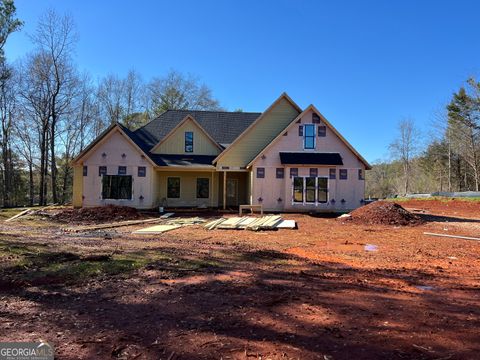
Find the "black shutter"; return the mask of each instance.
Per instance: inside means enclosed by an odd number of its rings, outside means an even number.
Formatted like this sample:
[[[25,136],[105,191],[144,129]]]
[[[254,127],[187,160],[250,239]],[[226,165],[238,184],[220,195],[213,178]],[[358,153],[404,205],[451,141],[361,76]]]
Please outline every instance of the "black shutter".
[[[299,131],[297,132],[299,132],[299,136],[303,136],[303,127],[301,124],[299,127]]]

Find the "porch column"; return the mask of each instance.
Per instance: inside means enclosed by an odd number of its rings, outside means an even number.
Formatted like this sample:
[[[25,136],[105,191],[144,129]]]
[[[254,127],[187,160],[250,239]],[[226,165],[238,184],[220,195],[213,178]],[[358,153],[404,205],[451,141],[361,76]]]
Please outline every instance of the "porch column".
[[[223,210],[226,210],[227,203],[226,194],[227,194],[226,187],[226,183],[227,173],[228,172],[224,171],[223,182]]]

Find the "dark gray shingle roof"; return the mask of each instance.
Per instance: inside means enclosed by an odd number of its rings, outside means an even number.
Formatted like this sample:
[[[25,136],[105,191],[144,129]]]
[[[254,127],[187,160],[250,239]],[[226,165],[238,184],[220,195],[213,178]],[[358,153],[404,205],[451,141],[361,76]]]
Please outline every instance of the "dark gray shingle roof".
[[[151,148],[161,140],[165,136],[188,115],[192,116],[214,140],[220,144],[230,144],[252,123],[261,115],[261,113],[241,112],[200,111],[184,110],[168,110],[141,128],[133,132],[134,136],[147,146]]]

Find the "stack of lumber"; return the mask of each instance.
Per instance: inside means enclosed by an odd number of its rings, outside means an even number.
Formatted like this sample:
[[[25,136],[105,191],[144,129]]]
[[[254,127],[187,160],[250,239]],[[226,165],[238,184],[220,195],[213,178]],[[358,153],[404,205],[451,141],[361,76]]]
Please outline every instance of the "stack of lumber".
[[[278,228],[295,228],[295,223],[293,220],[293,226],[292,226],[292,221],[288,221],[288,227],[282,226],[283,223],[287,222],[287,220],[283,220],[281,216],[275,215],[269,215],[257,218],[253,217],[240,217],[222,218],[214,220],[206,224],[205,227],[207,230],[220,229],[243,229],[255,231],[266,230],[274,230]]]

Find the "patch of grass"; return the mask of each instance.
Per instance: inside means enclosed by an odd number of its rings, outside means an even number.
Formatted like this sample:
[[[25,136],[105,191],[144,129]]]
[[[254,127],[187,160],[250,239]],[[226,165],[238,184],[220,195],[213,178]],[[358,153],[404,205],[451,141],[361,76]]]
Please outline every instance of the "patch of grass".
[[[6,220],[14,216],[22,211],[26,210],[26,208],[2,208],[4,209],[0,209],[0,220]]]

